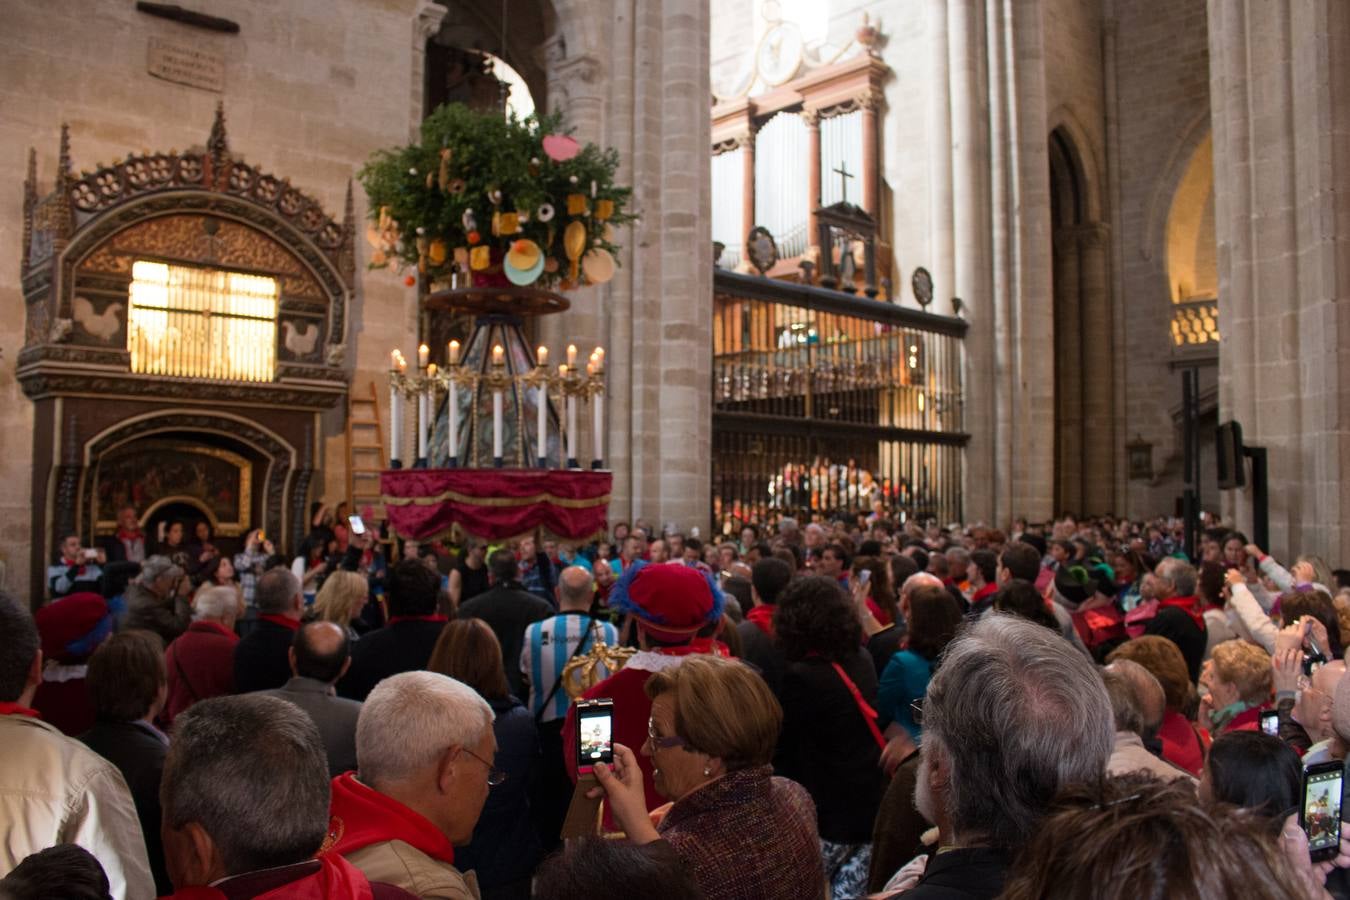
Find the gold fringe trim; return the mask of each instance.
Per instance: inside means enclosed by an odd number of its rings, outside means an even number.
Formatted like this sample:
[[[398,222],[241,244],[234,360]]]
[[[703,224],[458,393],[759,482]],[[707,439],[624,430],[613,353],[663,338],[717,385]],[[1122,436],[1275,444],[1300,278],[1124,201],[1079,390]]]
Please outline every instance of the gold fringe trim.
[[[582,509],[608,505],[611,496],[607,493],[594,498],[576,499],[558,497],[549,493],[541,493],[525,497],[513,498],[485,498],[468,495],[455,491],[446,491],[439,494],[427,497],[392,497],[388,495],[382,495],[381,500],[384,505],[401,506],[413,505],[424,506],[434,505],[449,501],[487,507],[517,507],[547,503],[564,508],[573,509]]]

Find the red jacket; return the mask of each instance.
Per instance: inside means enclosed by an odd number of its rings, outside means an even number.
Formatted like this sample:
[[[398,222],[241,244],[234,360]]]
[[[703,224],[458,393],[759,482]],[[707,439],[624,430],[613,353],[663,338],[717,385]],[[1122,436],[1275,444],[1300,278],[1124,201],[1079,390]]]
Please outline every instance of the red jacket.
[[[234,693],[234,649],[239,640],[238,636],[218,623],[207,621],[198,621],[192,623],[184,634],[175,639],[166,650],[165,661],[167,671],[168,695],[163,717],[166,728],[172,720],[196,701]]]

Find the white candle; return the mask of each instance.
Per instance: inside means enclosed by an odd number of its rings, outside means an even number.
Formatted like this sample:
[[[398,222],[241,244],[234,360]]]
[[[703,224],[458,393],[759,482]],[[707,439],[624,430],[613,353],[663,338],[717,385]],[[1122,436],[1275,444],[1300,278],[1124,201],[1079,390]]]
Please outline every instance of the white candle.
[[[577,430],[577,406],[576,395],[568,394],[566,398],[567,432],[567,454],[569,465],[577,458],[576,434]]]
[[[418,369],[426,369],[429,362],[429,347],[422,343],[418,348]]]
[[[537,349],[537,366],[542,367],[547,366],[548,350],[546,346],[541,345]]]
[[[399,442],[400,432],[398,424],[398,411],[399,390],[392,380],[397,369],[391,370],[390,397],[389,458],[391,462],[400,458],[400,451]]]
[[[541,382],[537,394],[537,459],[541,461],[541,466],[546,457],[547,417],[547,382]],[[539,349],[543,351],[544,347]]]
[[[492,352],[492,365],[500,365],[504,364],[504,348],[500,345],[495,345]]]
[[[458,409],[457,396],[458,390],[456,384],[452,379],[447,385],[448,425],[447,451],[451,459],[457,463],[458,449]]]
[[[451,340],[448,345],[447,349],[448,353],[448,364],[452,366],[458,364],[460,344],[457,340]]]
[[[426,424],[429,417],[428,408],[429,404],[427,391],[418,392],[417,403],[416,434],[417,438],[417,459],[425,459],[427,455],[427,435]]]
[[[576,365],[577,349],[574,344],[569,344],[567,348],[567,365],[570,369]]]
[[[593,459],[598,463],[603,459],[602,448],[603,424],[603,394],[597,392],[593,397]]]
[[[493,393],[493,449],[494,461],[503,458],[503,393],[496,389]]]

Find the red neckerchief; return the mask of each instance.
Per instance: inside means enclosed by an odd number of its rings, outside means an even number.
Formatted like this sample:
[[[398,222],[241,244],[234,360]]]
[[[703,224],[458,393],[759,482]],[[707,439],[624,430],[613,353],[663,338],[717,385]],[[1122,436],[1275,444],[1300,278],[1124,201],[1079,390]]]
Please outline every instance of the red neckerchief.
[[[761,604],[749,610],[745,615],[745,620],[753,623],[768,636],[773,637],[772,617],[776,608],[776,604]]]
[[[32,708],[26,707],[14,702],[0,702],[0,715],[18,715],[41,719],[40,713]]]
[[[391,617],[386,624],[391,625],[401,622],[416,621],[444,623],[448,621],[448,617],[440,614],[431,614],[427,615],[400,615]]]
[[[422,815],[396,800],[374,790],[358,781],[352,771],[333,778],[329,828],[320,851],[322,856],[347,854],[374,844],[400,839],[430,857],[450,864],[454,863],[454,848],[442,832]]]
[[[139,530],[129,532],[119,528],[116,534],[118,540],[125,543],[131,543],[139,540],[143,541],[145,537],[143,531]]]
[[[302,623],[298,620],[289,618],[285,616],[277,614],[262,614],[258,616],[259,621],[263,621],[282,626],[294,632],[299,630]]]
[[[1159,603],[1159,609],[1166,607],[1174,607],[1182,610],[1188,614],[1199,628],[1206,629],[1203,615],[1198,609],[1199,604],[1197,596],[1190,596],[1164,598]]]
[[[998,592],[998,584],[986,584],[972,595],[969,602],[972,606],[985,598]]]
[[[333,854],[317,857],[320,867],[318,871],[255,896],[253,900],[336,900],[373,900],[373,892],[364,874],[340,855]],[[163,900],[222,900],[228,896],[218,888],[209,886],[189,886],[175,892]]]
[[[696,637],[687,644],[678,646],[664,646],[653,648],[653,651],[661,655],[672,656],[682,656],[696,654],[707,654],[727,657],[731,655],[728,646],[710,637]]]

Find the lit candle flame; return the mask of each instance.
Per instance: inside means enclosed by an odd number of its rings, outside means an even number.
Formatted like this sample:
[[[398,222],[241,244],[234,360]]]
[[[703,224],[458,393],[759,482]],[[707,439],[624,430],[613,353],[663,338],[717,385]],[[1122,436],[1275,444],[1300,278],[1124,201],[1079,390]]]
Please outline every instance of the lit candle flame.
[[[567,348],[567,364],[569,368],[574,367],[576,363],[577,352],[577,348],[575,344],[569,344]]]
[[[548,347],[540,345],[537,349],[537,364],[539,367],[543,367],[547,365],[548,353]]]
[[[492,353],[492,363],[495,365],[502,365],[504,361],[504,348],[500,345],[494,345]]]
[[[425,343],[418,346],[418,368],[425,369],[429,362],[429,348]]]
[[[454,365],[458,364],[460,347],[460,342],[456,340],[451,340],[448,344],[448,361],[450,365]]]

